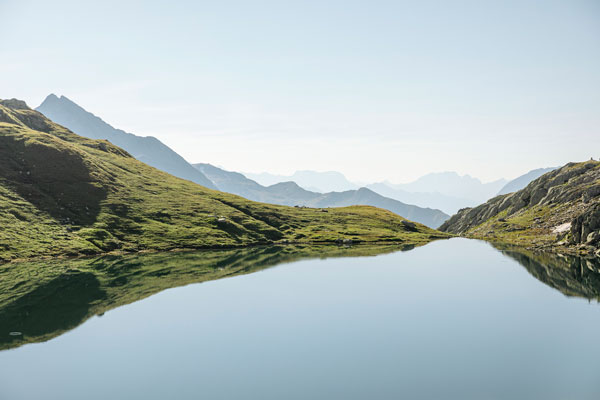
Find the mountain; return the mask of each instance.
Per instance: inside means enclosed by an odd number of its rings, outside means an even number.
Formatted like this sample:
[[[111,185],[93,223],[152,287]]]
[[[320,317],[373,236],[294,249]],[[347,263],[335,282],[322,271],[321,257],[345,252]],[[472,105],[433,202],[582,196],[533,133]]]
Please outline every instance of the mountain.
[[[304,170],[305,171],[297,171],[293,174],[288,176],[282,175],[276,175],[264,172],[256,174],[250,173],[244,173],[245,176],[264,186],[270,186],[277,183],[288,182],[293,181],[303,188],[315,192],[324,193],[336,191],[344,191],[358,189],[359,186],[349,181],[343,174],[334,171],[320,172]]]
[[[98,117],[84,109],[64,96],[58,97],[51,93],[36,110],[40,112],[53,121],[82,136],[93,139],[104,139],[125,150],[137,159],[160,170],[183,179],[186,179],[211,189],[216,189],[212,182],[200,172],[194,168],[178,154],[154,137],[142,137],[116,129]]]
[[[410,219],[430,227],[437,227],[446,220],[449,216],[440,211],[406,204],[380,195],[367,188],[339,192],[319,193],[306,190],[301,187],[295,182],[282,182],[265,187],[239,173],[227,171],[209,164],[193,164],[218,186],[221,190],[245,197],[251,200],[275,204],[288,205],[296,205],[314,207],[341,207],[360,204],[373,206],[389,210],[405,218]]]
[[[498,195],[506,194],[510,193],[515,192],[524,188],[532,181],[536,179],[546,173],[557,169],[557,167],[551,167],[549,168],[543,168],[535,169],[508,182],[497,194]]]
[[[461,176],[455,172],[441,172],[428,174],[411,183],[401,184],[393,184],[387,181],[369,184],[363,186],[382,196],[407,204],[413,204],[419,207],[437,209],[447,214],[452,215],[462,208],[474,206],[494,196],[505,185],[507,181],[503,179],[483,184],[479,179],[466,175]],[[340,192],[358,189],[362,187],[347,180],[343,174],[336,172],[298,171],[291,175],[276,175],[264,172],[259,174],[243,173],[246,177],[263,186],[269,186],[279,183],[293,181],[306,190],[319,193]]]
[[[411,222],[389,211],[366,206],[358,206],[327,210],[321,209],[286,207],[254,202],[231,194],[215,191],[160,171],[137,160],[124,150],[105,140],[94,140],[77,135],[28,107],[23,101],[14,100],[0,100],[0,217],[0,260],[104,253],[114,251],[168,250],[179,248],[221,248],[284,242],[328,243],[368,242],[409,243],[421,244],[445,235],[419,224]]]
[[[459,209],[473,206],[478,204],[478,201],[444,195],[440,193],[422,192],[411,192],[393,187],[389,182],[382,182],[366,185],[366,187],[383,196],[397,200],[406,203],[440,210],[447,214],[452,215],[456,213]]]
[[[506,180],[502,179],[487,183],[482,183],[479,179],[466,175],[460,175],[455,172],[441,172],[428,174],[410,183],[404,184],[388,184],[391,188],[412,193],[436,193],[453,198],[474,201],[476,205],[493,197],[506,184]]]
[[[521,245],[533,248],[557,249],[563,252],[594,253],[600,257],[600,162],[591,160],[586,162],[570,163],[560,168],[547,173],[536,179],[519,191],[498,196],[476,207],[461,210],[442,225],[439,230],[451,233],[497,242]]]

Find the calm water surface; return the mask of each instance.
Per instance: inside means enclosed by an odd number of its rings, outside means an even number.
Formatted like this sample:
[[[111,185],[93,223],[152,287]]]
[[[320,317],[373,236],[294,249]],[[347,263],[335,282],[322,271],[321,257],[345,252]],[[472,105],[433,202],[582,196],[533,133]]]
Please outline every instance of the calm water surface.
[[[570,297],[535,278],[524,266],[485,243],[461,239],[440,241],[406,252],[397,252],[374,257],[315,259],[289,263],[250,274],[171,289],[91,318],[81,325],[46,342],[30,344],[0,352],[0,399],[402,399],[600,399],[600,304],[584,298]],[[559,276],[554,280],[568,289],[573,285]]]

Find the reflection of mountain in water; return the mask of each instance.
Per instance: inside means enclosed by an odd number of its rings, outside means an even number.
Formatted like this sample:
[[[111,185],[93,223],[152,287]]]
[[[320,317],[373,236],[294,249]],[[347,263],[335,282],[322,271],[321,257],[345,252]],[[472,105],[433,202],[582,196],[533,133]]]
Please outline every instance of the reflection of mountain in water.
[[[600,259],[596,258],[586,258],[562,255],[555,253],[533,252],[517,247],[496,245],[494,246],[505,255],[517,261],[526,268],[529,273],[545,284],[558,290],[566,296],[571,296],[582,297],[591,300],[600,301]]]
[[[16,347],[28,343],[48,340],[76,327],[91,316],[100,315],[111,309],[134,302],[169,288],[254,272],[282,263],[307,258],[347,257],[370,256],[400,250],[399,246],[363,246],[347,247],[325,246],[272,246],[230,250],[178,252],[123,256],[107,256],[98,258],[54,261],[49,262],[9,264],[0,266],[0,350]]]

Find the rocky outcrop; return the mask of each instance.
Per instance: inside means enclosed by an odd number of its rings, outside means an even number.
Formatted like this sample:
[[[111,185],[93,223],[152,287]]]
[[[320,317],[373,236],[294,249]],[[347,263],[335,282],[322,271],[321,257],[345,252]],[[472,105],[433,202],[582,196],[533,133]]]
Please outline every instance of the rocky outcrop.
[[[446,232],[489,239],[512,241],[528,237],[532,240],[537,237],[542,239],[544,246],[556,241],[559,246],[578,246],[587,252],[594,250],[600,242],[600,162],[591,160],[583,163],[569,163],[561,168],[545,174],[533,181],[522,190],[509,194],[498,196],[477,207],[462,209],[443,224],[439,229]],[[557,230],[557,227],[569,224],[571,229]],[[521,238],[513,232],[522,232]]]
[[[570,230],[571,237],[570,238],[571,242],[576,244],[585,245],[598,246],[598,242],[600,241],[600,203],[597,203],[588,208],[585,212],[573,219]]]

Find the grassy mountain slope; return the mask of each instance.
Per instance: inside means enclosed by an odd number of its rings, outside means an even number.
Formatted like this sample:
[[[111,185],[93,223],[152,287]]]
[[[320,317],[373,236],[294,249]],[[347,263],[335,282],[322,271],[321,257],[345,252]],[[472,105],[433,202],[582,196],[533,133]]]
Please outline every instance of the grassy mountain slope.
[[[98,117],[87,111],[64,96],[58,97],[51,93],[36,110],[40,112],[53,121],[82,136],[93,139],[105,139],[129,152],[135,158],[147,164],[170,174],[196,183],[212,189],[216,189],[213,183],[178,154],[154,137],[142,137],[116,129]]]
[[[252,200],[283,205],[298,205],[312,207],[343,207],[353,205],[369,205],[389,210],[403,217],[423,224],[430,227],[439,227],[449,216],[439,210],[420,207],[403,203],[399,201],[387,198],[366,188],[336,192],[321,193],[309,191],[304,189],[294,182],[283,182],[265,187],[239,173],[227,171],[209,164],[193,164],[218,186],[221,190],[248,198]]]
[[[174,177],[140,162],[123,150],[106,141],[84,138],[49,120],[40,113],[32,110],[18,100],[0,101],[0,237],[0,260],[46,256],[92,254],[113,251],[165,250],[179,248],[233,247],[282,241],[332,242],[345,239],[364,242],[384,241],[422,243],[444,235],[419,224],[413,225],[391,212],[370,207],[352,207],[330,210],[276,206],[253,202],[233,195],[211,190],[191,182]]]
[[[442,225],[439,229],[448,232],[498,242],[509,243],[540,248],[554,248],[570,252],[595,253],[599,255],[600,239],[600,161],[587,161],[589,162],[571,163],[545,174],[533,181],[522,190],[509,194],[498,196],[479,206],[461,210]]]

